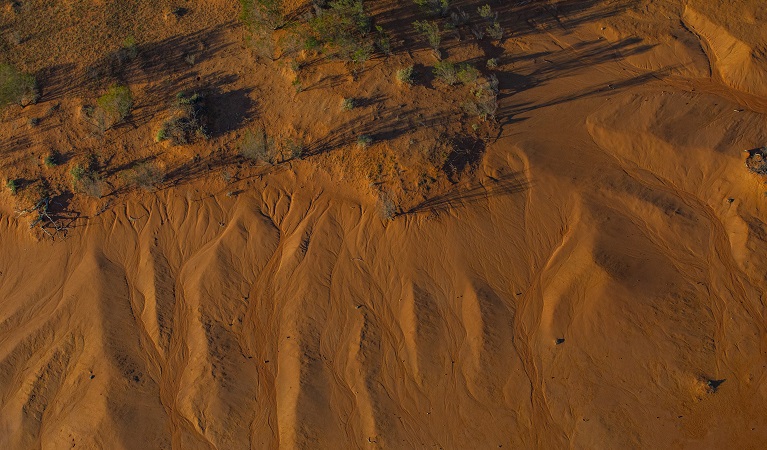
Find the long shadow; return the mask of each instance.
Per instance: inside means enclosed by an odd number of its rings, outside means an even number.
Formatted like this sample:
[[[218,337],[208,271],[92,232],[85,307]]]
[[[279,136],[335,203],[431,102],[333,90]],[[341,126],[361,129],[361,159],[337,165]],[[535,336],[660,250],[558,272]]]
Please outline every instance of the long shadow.
[[[210,132],[213,137],[218,137],[230,131],[238,130],[243,125],[246,118],[253,118],[258,115],[257,106],[250,96],[252,89],[241,89],[225,92],[216,89],[210,93],[209,98],[212,126]]]
[[[450,143],[452,148],[442,169],[451,181],[455,182],[467,169],[476,167],[479,163],[484,155],[486,148],[486,144],[484,140],[469,136],[457,136],[452,138]]]
[[[500,196],[509,195],[527,190],[531,185],[522,172],[514,172],[498,178],[491,178],[484,183],[461,185],[456,186],[446,193],[427,199],[401,214],[405,215],[416,214],[424,212],[434,212],[466,206],[478,201]]]
[[[551,2],[543,2],[536,0],[511,1],[507,0],[460,0],[451,2],[451,6],[444,16],[440,16],[409,1],[395,2],[376,2],[372,4],[371,11],[374,22],[388,31],[392,37],[394,54],[428,48],[425,40],[413,27],[413,22],[419,20],[436,20],[443,31],[441,48],[449,53],[452,48],[465,42],[474,40],[489,53],[488,57],[495,57],[491,54],[499,49],[504,40],[510,37],[520,38],[549,31],[556,28],[567,31],[585,23],[602,20],[621,13],[639,2],[635,0],[619,0],[607,4],[602,0],[562,0]],[[485,19],[478,14],[478,7],[489,4],[504,32],[504,37],[499,41],[494,41],[487,36],[478,40],[473,30],[483,30],[493,23],[494,18]],[[455,32],[448,32],[448,24],[455,28]]]
[[[239,155],[231,154],[223,154],[206,159],[198,158],[182,164],[165,174],[163,182],[161,184],[161,189],[166,188],[190,181],[205,176],[218,169],[225,167],[231,166],[242,161],[242,159]]]
[[[500,107],[496,117],[502,118],[499,121],[500,125],[506,125],[512,123],[517,120],[516,116],[542,108],[558,105],[577,100],[602,95],[609,95],[634,86],[642,85],[655,79],[659,79],[671,69],[669,68],[642,74],[622,81],[601,83],[595,86],[550,100],[538,103],[526,102],[510,102]]]
[[[393,140],[410,132],[417,127],[430,127],[442,122],[450,117],[449,112],[437,114],[426,110],[415,107],[391,109],[386,109],[381,106],[370,120],[362,121],[358,119],[351,119],[324,137],[309,144],[306,149],[307,156],[329,152],[343,146],[354,143],[361,136],[369,136],[375,142]]]
[[[142,84],[150,84],[149,94],[158,89],[167,92],[176,92],[188,87],[196,78],[195,64],[210,58],[230,45],[225,41],[224,34],[227,27],[232,27],[235,22],[231,22],[184,35],[175,36],[159,41],[118,49],[80,70],[74,64],[67,64],[51,67],[42,71],[39,75],[42,92],[41,101],[56,100],[66,96],[96,97],[104,88],[117,83],[133,85]],[[154,85],[159,83],[160,87]]]
[[[53,117],[59,110],[57,105],[50,107],[47,113],[42,116],[30,117],[29,119],[36,119],[37,125],[26,124],[13,130],[9,137],[0,139],[0,154],[5,154],[10,156],[19,151],[23,151],[29,148],[32,144],[32,140],[33,136],[43,134],[59,126],[55,121]]]

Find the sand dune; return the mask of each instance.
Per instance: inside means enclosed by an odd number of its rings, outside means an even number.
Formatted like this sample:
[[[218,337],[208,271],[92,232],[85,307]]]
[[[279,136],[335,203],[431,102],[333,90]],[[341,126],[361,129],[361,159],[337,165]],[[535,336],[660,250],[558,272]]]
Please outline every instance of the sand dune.
[[[764,48],[754,48],[731,34],[723,27],[716,24],[692,8],[686,7],[682,16],[685,26],[700,37],[704,46],[708,51],[711,68],[720,77],[722,82],[729,87],[747,92],[748,93],[763,96],[767,95],[767,76],[760,65],[765,57]]]
[[[575,11],[557,2],[541,2],[558,21],[520,21],[518,34],[506,44],[512,55],[541,54],[513,62],[513,75],[503,75],[498,138],[489,144],[474,174],[390,220],[382,219],[375,201],[360,184],[308,159],[265,175],[242,178],[221,190],[217,173],[153,192],[133,191],[70,231],[65,240],[36,239],[9,206],[0,211],[0,442],[2,448],[334,448],[764,448],[767,443],[765,272],[767,265],[764,180],[745,170],[743,152],[767,143],[763,102],[767,100],[767,62],[757,50],[767,44],[767,31],[747,41],[713,14],[738,16],[738,9],[724,6],[706,16],[693,7],[663,1],[665,18],[633,5],[599,16],[612,1]],[[636,43],[622,41],[631,24],[636,27]],[[689,32],[701,39],[696,50]]]

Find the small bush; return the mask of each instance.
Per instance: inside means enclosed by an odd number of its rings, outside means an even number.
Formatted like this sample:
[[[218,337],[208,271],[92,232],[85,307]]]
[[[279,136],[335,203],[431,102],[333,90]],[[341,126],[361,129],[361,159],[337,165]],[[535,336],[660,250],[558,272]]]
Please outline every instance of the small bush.
[[[96,172],[99,168],[99,162],[95,155],[91,153],[77,163],[69,170],[69,174],[72,178],[72,189],[76,191],[89,193],[94,190],[92,185],[97,184],[98,180],[96,176]],[[93,195],[96,197],[100,197],[100,195]]]
[[[464,11],[460,9],[456,10],[458,11],[451,12],[450,17],[451,22],[454,27],[458,27],[462,26],[466,24],[470,21],[470,15]]]
[[[70,175],[72,179],[72,186],[74,191],[82,193],[95,198],[101,198],[103,194],[103,188],[104,184],[100,178],[96,175],[95,170],[97,169],[95,161],[95,156],[90,156],[88,159],[73,166],[70,171]]]
[[[247,130],[240,144],[240,154],[247,159],[257,163],[262,163],[273,164],[276,160],[276,152],[272,141],[268,139],[263,129],[256,132]]]
[[[138,55],[138,47],[135,39],[133,36],[129,36],[122,42],[122,47],[117,56],[118,60],[124,63],[135,59]]]
[[[343,98],[341,108],[344,111],[349,111],[355,108],[356,104],[355,99],[353,98]]]
[[[37,102],[39,95],[37,84],[34,76],[22,73],[10,65],[4,64],[0,64],[0,109],[12,104],[17,104],[22,106],[26,106]]]
[[[376,32],[375,45],[379,50],[379,51],[385,55],[390,55],[392,52],[391,39],[387,32],[380,26],[375,26]]]
[[[71,168],[70,173],[72,180],[73,187],[75,187],[84,179],[85,179],[88,173],[87,169],[81,164],[77,164]]]
[[[479,7],[478,7],[477,11],[481,18],[488,20],[495,20],[497,17],[497,13],[493,12],[491,7],[487,4],[484,5]]]
[[[487,60],[486,67],[489,69],[496,69],[498,66],[498,59],[496,58],[492,58]]]
[[[498,97],[498,81],[494,76],[490,76],[486,81],[474,89],[472,89],[472,98],[463,104],[464,110],[469,114],[477,116],[482,120],[493,119],[498,108],[497,95]]]
[[[297,94],[303,92],[304,88],[304,87],[301,81],[297,76],[291,83],[295,90]]]
[[[150,191],[156,188],[163,180],[164,176],[158,167],[154,164],[147,162],[138,165],[133,168],[129,177],[129,182],[145,190]]]
[[[80,183],[79,187],[79,191],[83,193],[88,196],[96,198],[102,198],[104,191],[104,182],[100,179],[96,177],[90,177],[85,179]]]
[[[457,71],[455,64],[451,62],[447,61],[440,61],[435,64],[433,71],[434,76],[441,81],[451,86],[458,82]]]
[[[362,148],[366,148],[373,144],[373,139],[370,135],[362,134],[364,135],[360,135],[357,139],[357,143],[358,147]]]
[[[96,103],[100,112],[100,118],[104,123],[104,128],[108,129],[119,123],[129,116],[133,105],[133,97],[131,91],[127,86],[116,85],[109,88],[107,92],[103,96],[99,97]]]
[[[241,9],[240,20],[253,32],[258,32],[262,29],[267,29],[276,30],[284,26],[286,21],[285,18],[283,0],[240,0]]]
[[[18,184],[17,180],[13,179],[8,179],[6,183],[6,188],[10,191],[12,195],[16,195],[18,190]]]
[[[411,85],[414,83],[414,68],[413,64],[408,66],[400,69],[396,71],[396,79],[401,83]]]
[[[450,0],[414,0],[414,3],[423,8],[428,10],[432,14],[440,16],[445,16],[448,14],[450,5]]]
[[[499,22],[495,21],[492,25],[487,27],[485,30],[488,36],[492,39],[497,40],[501,40],[504,35],[504,31]]]
[[[364,7],[362,0],[335,0],[327,3],[326,8],[319,5],[315,8],[317,12],[316,16],[308,22],[305,39],[305,47],[321,48],[332,52],[334,56],[342,60],[357,63],[366,62],[372,54],[375,45],[386,48],[390,43],[382,28],[377,28],[376,36],[371,32],[371,19]]]
[[[441,34],[437,22],[433,21],[415,21],[413,24],[415,30],[426,38],[431,48],[437,52],[438,52],[441,41]]]
[[[458,68],[456,76],[458,80],[463,84],[469,84],[473,83],[478,79],[480,74],[478,70],[469,64],[461,64]]]
[[[52,150],[44,157],[44,165],[48,168],[52,168],[59,165],[61,157],[58,151]]]
[[[478,41],[483,39],[485,34],[485,30],[480,26],[476,25],[472,25],[471,28],[472,33]]]
[[[173,145],[186,145],[192,143],[198,137],[208,138],[209,135],[207,126],[207,122],[209,121],[207,104],[204,95],[198,92],[192,93],[180,92],[176,97],[175,104],[171,111],[170,117],[161,126],[156,135],[155,139],[158,143],[169,139]]]

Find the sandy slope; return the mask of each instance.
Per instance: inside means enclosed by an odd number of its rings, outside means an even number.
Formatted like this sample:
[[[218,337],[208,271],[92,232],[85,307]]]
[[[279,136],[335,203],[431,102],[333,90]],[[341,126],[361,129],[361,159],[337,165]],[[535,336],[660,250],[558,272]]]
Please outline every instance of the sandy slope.
[[[563,11],[557,26],[515,42],[520,56],[511,75],[502,78],[501,137],[490,146],[475,177],[390,222],[381,221],[373,201],[352,182],[340,182],[308,160],[267,176],[238,181],[236,197],[200,181],[151,194],[135,194],[71,232],[67,241],[35,241],[9,210],[0,215],[0,438],[3,448],[764,448],[767,443],[767,326],[764,299],[767,246],[763,181],[745,170],[743,151],[767,143],[764,57],[765,37],[733,28],[733,8],[653,2],[600,17],[615,1],[576,12]]]

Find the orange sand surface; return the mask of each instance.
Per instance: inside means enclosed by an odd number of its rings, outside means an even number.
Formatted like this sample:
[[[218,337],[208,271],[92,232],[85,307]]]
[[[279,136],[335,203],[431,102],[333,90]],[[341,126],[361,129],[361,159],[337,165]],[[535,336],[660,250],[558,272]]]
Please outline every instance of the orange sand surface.
[[[103,147],[117,167],[135,158],[153,158],[178,177],[152,191],[116,189],[98,200],[75,196],[68,209],[79,212],[64,236],[32,233],[18,196],[0,192],[0,448],[59,448],[160,449],[321,448],[466,449],[503,448],[767,448],[767,208],[765,179],[745,169],[746,152],[767,144],[767,11],[761,1],[655,0],[522,1],[500,9],[509,33],[499,57],[500,102],[494,123],[480,123],[484,151],[472,167],[437,182],[428,194],[409,194],[416,172],[401,168],[397,215],[387,221],[367,182],[351,166],[367,153],[400,155],[407,142],[462,129],[457,116],[428,115],[429,105],[446,110],[457,101],[443,85],[417,85],[405,92],[390,80],[399,60],[431,61],[426,49],[370,61],[356,78],[323,83],[321,75],[344,71],[332,65],[309,69],[307,77],[323,87],[296,94],[283,72],[252,57],[237,23],[236,1],[186,1],[190,12],[176,23],[147,2],[132,1],[136,20],[109,25],[110,1],[36,2],[63,16],[87,2],[91,12],[82,19],[30,26],[28,33],[49,33],[67,43],[44,52],[34,35],[11,60],[48,76],[39,104],[4,112],[0,129],[0,176],[34,179],[47,173],[53,184],[67,185],[67,171],[41,167],[40,156],[52,145],[82,150]],[[147,70],[127,75],[138,94],[134,120],[98,141],[75,124],[87,88],[75,77],[120,38],[109,27],[131,27],[149,51],[168,52],[164,76]],[[233,164],[192,165],[191,154],[206,158],[228,152],[251,119],[289,134],[304,129],[309,142],[326,144],[360,126],[382,138],[362,152],[350,145],[265,169]],[[213,139],[189,150],[155,144],[152,131],[165,103],[152,101],[161,88],[183,88],[199,75],[217,84],[226,120]],[[391,27],[411,28],[395,5],[412,6],[410,1],[381,0],[371,7]],[[363,95],[376,101],[342,116],[337,105],[342,95]],[[201,55],[193,70],[173,67],[172,52],[197,52]],[[27,125],[29,114],[43,115],[56,101],[61,109],[34,129]],[[480,49],[456,44],[450,56],[471,58]],[[99,41],[90,48],[80,38],[86,24]]]

